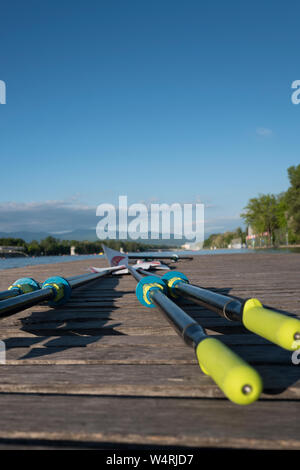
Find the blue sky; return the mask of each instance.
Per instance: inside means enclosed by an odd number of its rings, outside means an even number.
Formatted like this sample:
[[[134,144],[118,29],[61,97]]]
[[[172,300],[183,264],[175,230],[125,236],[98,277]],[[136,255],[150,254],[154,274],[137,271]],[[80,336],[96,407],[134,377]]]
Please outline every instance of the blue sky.
[[[249,198],[262,193],[278,193],[288,188],[287,167],[299,164],[300,105],[296,106],[291,103],[291,83],[300,78],[299,61],[299,2],[255,1],[153,1],[30,0],[25,2],[12,0],[1,4],[1,50],[0,77],[7,85],[7,105],[0,105],[0,147],[1,169],[0,202],[0,231],[8,231],[32,226],[32,230],[42,230],[47,219],[47,230],[61,230],[56,221],[55,210],[62,208],[72,211],[72,222],[66,222],[66,230],[85,226],[84,211],[94,211],[98,203],[115,203],[119,195],[128,195],[129,202],[151,201],[168,202],[205,202],[208,230],[220,231],[240,225],[239,215]],[[26,223],[16,216],[21,210],[26,214]]]

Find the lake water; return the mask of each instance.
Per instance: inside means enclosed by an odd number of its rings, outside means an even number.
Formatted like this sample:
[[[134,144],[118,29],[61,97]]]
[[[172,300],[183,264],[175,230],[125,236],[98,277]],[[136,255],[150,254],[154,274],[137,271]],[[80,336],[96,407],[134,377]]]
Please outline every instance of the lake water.
[[[81,260],[90,260],[92,264],[99,259],[105,258],[103,255],[81,255],[71,256],[66,255],[62,256],[52,256],[30,257],[0,258],[0,270],[15,268],[26,266],[31,266],[43,264],[51,264],[65,262],[69,262]],[[205,255],[232,254],[236,254],[263,253],[267,252],[278,253],[300,252],[300,248],[294,248],[290,249],[286,248],[287,249],[265,249],[261,250],[243,249],[221,249],[211,250],[189,251],[159,252],[158,255],[163,255],[161,254],[169,255],[173,253],[185,255],[198,256]],[[145,252],[145,255],[149,254],[153,255],[156,252]]]
[[[72,256],[65,255],[61,256],[52,256],[30,257],[0,258],[0,270],[20,267],[27,266],[31,266],[43,264],[52,264],[56,263],[76,261],[81,260],[90,259],[92,264],[96,260],[105,257],[102,255],[80,255]]]

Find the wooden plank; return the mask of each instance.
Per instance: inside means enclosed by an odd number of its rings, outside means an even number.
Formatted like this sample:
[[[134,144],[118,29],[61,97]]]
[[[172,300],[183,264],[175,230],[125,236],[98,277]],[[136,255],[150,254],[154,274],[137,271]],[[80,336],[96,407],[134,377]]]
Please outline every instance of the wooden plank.
[[[1,420],[0,439],[38,439],[82,442],[115,443],[116,447],[120,443],[130,444],[173,445],[205,447],[249,448],[298,449],[300,445],[298,414],[300,410],[299,403],[288,401],[280,402],[281,414],[278,413],[278,403],[270,401],[257,402],[249,407],[238,407],[226,400],[159,398],[105,397],[75,396],[56,396],[42,395],[38,396],[3,394],[0,396]]]
[[[171,348],[162,344],[157,347],[142,345],[123,345],[122,348],[108,346],[99,348],[91,348],[91,341],[88,348],[60,347],[40,347],[36,344],[29,349],[25,348],[15,348],[7,350],[6,355],[6,362],[8,365],[23,362],[35,364],[51,363],[58,364],[112,364],[116,363],[125,364],[186,364],[197,363],[193,349],[185,346],[179,342]],[[276,346],[268,345],[231,345],[231,349],[250,364],[276,364],[291,365],[291,352],[282,349]]]
[[[175,397],[224,398],[224,396],[218,387],[211,379],[200,371],[198,365],[184,364],[171,364],[167,365],[157,364],[130,364],[66,365],[44,363],[40,365],[20,365],[0,367],[0,393],[22,393],[79,395],[146,396]],[[261,374],[264,384],[264,393],[261,398],[270,400],[300,399],[300,372],[298,367],[266,365],[256,366],[257,371]]]
[[[19,348],[29,348],[37,344],[41,346],[49,348],[56,347],[85,347],[96,348],[107,347],[138,346],[143,345],[155,347],[162,345],[162,340],[160,335],[140,335],[136,336],[132,335],[98,336],[73,335],[53,336],[36,336],[26,332],[15,330],[16,336],[12,336],[10,332],[1,333],[1,337],[6,345],[6,349]],[[255,345],[272,344],[265,339],[253,334],[231,334],[225,335],[210,335],[229,345]],[[181,344],[183,348],[187,348],[183,340],[177,335],[164,335],[163,345],[169,347],[179,347]]]

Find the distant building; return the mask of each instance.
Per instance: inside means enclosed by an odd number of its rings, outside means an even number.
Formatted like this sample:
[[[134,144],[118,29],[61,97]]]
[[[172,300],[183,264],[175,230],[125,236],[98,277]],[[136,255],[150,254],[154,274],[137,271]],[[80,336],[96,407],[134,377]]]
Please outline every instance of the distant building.
[[[268,246],[271,242],[270,238],[270,234],[268,231],[259,234],[255,233],[254,229],[250,226],[248,226],[248,234],[246,237],[246,243],[248,247],[263,247]]]
[[[191,249],[191,245],[188,243],[184,243],[186,244],[181,245],[181,248],[185,250],[190,250]]]
[[[232,239],[231,243],[228,245],[228,249],[241,249],[242,247],[242,239],[240,238],[235,238],[237,239]]]
[[[197,251],[202,249],[203,247],[203,243],[186,243],[182,245],[181,244],[181,248],[185,250]]]
[[[3,252],[17,252],[15,251],[24,252],[25,250],[26,249],[22,246],[11,246],[3,245],[5,246],[0,246],[0,251]]]
[[[20,256],[28,256],[25,252],[25,247],[21,246],[8,246],[4,245],[6,246],[0,246],[0,257]]]

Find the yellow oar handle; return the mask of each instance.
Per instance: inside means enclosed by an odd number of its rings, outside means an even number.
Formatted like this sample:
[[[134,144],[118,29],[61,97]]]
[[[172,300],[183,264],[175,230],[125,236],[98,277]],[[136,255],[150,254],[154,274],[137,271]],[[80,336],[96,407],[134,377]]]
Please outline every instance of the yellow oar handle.
[[[208,374],[216,383],[228,398],[233,402],[242,405],[246,405],[251,403],[258,399],[263,387],[260,375],[248,364],[225,345],[217,339],[208,337],[201,341],[196,348],[196,355],[200,366],[204,373]]]
[[[268,309],[264,308],[259,300],[254,298],[246,301],[243,310],[243,323],[246,328],[256,334],[288,350],[296,350],[300,345],[300,320],[273,311]]]

